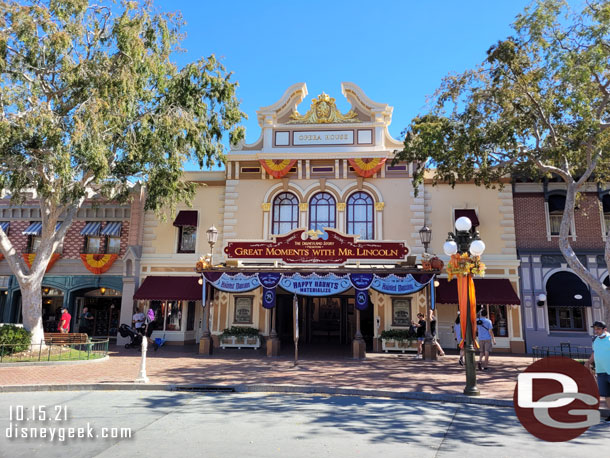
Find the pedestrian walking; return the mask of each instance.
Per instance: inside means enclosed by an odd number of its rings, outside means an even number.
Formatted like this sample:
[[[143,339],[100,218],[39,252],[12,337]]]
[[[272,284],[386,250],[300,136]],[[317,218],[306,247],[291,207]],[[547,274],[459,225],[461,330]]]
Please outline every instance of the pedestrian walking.
[[[460,346],[460,343],[462,339],[461,330],[460,317],[460,313],[458,312],[455,322],[454,327],[454,332],[457,343],[457,345],[459,349],[459,360],[458,362],[462,367],[464,364],[463,358],[464,354],[464,350],[462,346]]]
[[[596,374],[600,397],[604,397],[608,409],[610,409],[610,335],[608,331],[606,323],[601,321],[597,321],[593,323],[593,327],[595,338],[592,345],[593,351],[589,359],[584,365],[590,370],[593,362],[594,368]],[[610,422],[610,415],[606,418],[606,422]]]
[[[92,322],[94,318],[90,312],[89,312],[87,307],[84,307],[81,313],[79,324],[79,332],[89,335],[91,334],[91,328]]]
[[[134,314],[132,318],[132,322],[137,332],[141,333],[139,334],[144,334],[145,330],[145,326],[144,328],[146,318],[145,314],[141,312],[139,308],[136,308],[136,312]]]
[[[426,323],[424,319],[424,315],[421,313],[417,313],[418,323],[413,322],[412,324],[416,327],[416,333],[418,344],[417,359],[423,359],[423,344],[425,339]]]
[[[432,342],[439,356],[445,356],[445,353],[440,344],[436,336],[437,321],[432,308],[429,313],[430,325],[430,330],[432,337]]]
[[[479,360],[478,365],[479,369],[484,371],[488,370],[489,357],[492,350],[492,346],[496,344],[495,337],[493,331],[493,324],[487,317],[487,309],[482,309],[480,313],[480,317],[477,321],[477,325],[479,344]]]
[[[69,328],[70,324],[71,316],[69,313],[67,308],[63,307],[61,310],[62,314],[58,325],[58,331],[61,333],[69,333]]]

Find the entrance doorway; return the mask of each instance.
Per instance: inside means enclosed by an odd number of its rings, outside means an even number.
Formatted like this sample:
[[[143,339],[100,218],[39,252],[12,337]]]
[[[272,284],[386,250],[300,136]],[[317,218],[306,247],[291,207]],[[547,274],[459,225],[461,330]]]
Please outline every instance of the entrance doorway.
[[[116,337],[119,324],[121,305],[121,291],[103,287],[98,289],[86,291],[80,291],[80,295],[75,298],[75,304],[78,311],[78,322],[80,327],[82,313],[84,307],[87,307],[89,312],[93,318],[90,323],[89,330],[91,337]]]
[[[321,349],[330,347],[339,348],[345,348],[348,352],[356,331],[355,300],[354,295],[344,296],[314,297],[298,296],[299,338],[299,348]],[[294,323],[293,308],[293,295],[287,294],[278,294],[276,297],[277,317],[276,329],[283,346],[292,345],[294,341],[293,327]],[[373,332],[374,321],[373,316],[373,308],[372,303],[366,310],[361,312],[361,331],[367,343],[367,349],[372,350]]]

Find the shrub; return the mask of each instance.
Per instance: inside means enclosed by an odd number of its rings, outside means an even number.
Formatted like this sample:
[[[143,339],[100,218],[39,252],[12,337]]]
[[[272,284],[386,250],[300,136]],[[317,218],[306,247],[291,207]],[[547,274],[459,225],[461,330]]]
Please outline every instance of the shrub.
[[[406,340],[412,340],[415,338],[409,330],[389,329],[391,330],[386,330],[382,331],[381,336],[382,339],[389,340],[401,341]]]
[[[258,337],[260,331],[256,328],[250,327],[239,327],[233,326],[230,328],[224,329],[221,337],[227,337],[231,336],[240,337]]]
[[[0,328],[0,355],[9,355],[13,353],[25,351],[30,347],[31,339],[31,332],[24,329],[24,328],[11,325],[5,325]]]

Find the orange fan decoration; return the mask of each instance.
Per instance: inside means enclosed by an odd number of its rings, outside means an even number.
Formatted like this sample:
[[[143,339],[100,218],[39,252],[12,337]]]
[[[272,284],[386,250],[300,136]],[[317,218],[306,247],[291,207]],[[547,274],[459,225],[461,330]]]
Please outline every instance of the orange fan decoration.
[[[281,160],[270,160],[260,160],[261,165],[267,172],[271,176],[275,178],[281,178],[287,174],[297,161],[298,160],[291,160],[287,159]]]
[[[31,269],[32,265],[33,264],[36,257],[36,253],[23,253],[22,256],[24,260],[30,269]],[[60,256],[60,254],[58,253],[53,253],[49,261],[45,272],[49,271]]]
[[[80,256],[83,263],[88,270],[97,275],[101,274],[105,272],[110,268],[117,258],[119,256],[116,254],[81,254]]]
[[[388,158],[374,158],[370,159],[348,159],[349,164],[353,167],[356,173],[360,176],[367,178],[372,176],[380,170],[384,165],[387,159]]]

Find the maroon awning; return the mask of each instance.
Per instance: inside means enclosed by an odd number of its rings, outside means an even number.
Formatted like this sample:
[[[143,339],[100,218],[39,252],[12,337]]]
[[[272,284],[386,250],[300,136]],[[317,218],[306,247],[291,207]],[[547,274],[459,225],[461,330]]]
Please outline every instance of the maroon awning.
[[[472,224],[472,227],[476,227],[479,226],[479,221],[475,210],[473,209],[455,209],[454,212],[454,219],[456,220],[461,217],[465,217],[469,218]]]
[[[173,223],[173,225],[177,227],[184,226],[197,226],[197,220],[198,218],[197,211],[190,211],[182,210],[184,211],[179,211],[178,215]]]
[[[477,304],[520,305],[520,300],[508,279],[474,279],[476,298]],[[438,279],[439,285],[436,289],[436,303],[454,304],[458,304],[457,287],[457,280],[453,279],[450,283],[447,279]]]
[[[194,276],[148,276],[134,295],[134,300],[187,300],[194,301],[202,299],[202,287],[198,282],[200,277]]]

